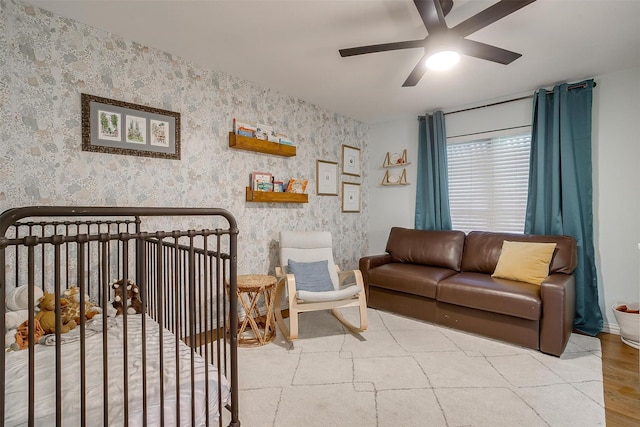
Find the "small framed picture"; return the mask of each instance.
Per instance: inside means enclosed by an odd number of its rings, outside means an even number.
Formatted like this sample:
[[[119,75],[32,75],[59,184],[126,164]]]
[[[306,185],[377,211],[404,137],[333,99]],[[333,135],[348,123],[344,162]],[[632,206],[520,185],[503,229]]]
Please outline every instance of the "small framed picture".
[[[342,182],[342,212],[360,212],[360,184]]]
[[[346,145],[342,145],[342,159],[343,163],[342,168],[342,173],[345,174],[355,176],[360,176],[361,172],[360,149]]]
[[[316,160],[316,195],[329,195],[338,196],[338,166],[337,162],[333,162],[321,160]]]
[[[82,150],[94,152],[141,156],[180,160],[180,113],[125,102],[86,94],[81,94],[82,136]]]

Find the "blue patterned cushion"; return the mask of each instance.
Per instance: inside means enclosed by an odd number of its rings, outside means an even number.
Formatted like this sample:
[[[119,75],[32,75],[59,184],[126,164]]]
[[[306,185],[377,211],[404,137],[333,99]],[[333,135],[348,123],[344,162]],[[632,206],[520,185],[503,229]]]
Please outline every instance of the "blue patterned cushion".
[[[313,262],[297,262],[290,259],[288,261],[288,268],[290,273],[295,274],[296,290],[301,290],[314,292],[333,291],[334,289],[328,269],[328,260]]]

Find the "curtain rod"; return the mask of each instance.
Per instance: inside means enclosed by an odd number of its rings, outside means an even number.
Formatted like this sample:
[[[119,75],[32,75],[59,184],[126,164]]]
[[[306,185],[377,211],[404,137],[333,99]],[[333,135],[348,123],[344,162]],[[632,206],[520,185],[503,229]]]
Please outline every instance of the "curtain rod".
[[[450,139],[464,137],[472,136],[490,133],[493,132],[498,132],[510,130],[521,129],[530,128],[532,124],[525,124],[527,125],[522,125],[509,127],[487,131],[483,131],[464,134],[448,136],[445,138]]]
[[[527,95],[529,96],[524,96],[508,100],[501,101],[479,106],[462,109],[444,113],[445,116],[451,114],[469,111],[477,109],[489,107],[522,100],[529,99],[533,98],[533,95]],[[576,83],[578,84],[569,85],[568,90],[579,88],[585,88],[587,85],[587,83]],[[548,95],[554,92],[553,91],[547,90]],[[421,118],[424,119],[424,116],[418,116],[419,121]],[[596,87],[596,83],[594,80],[593,87]]]

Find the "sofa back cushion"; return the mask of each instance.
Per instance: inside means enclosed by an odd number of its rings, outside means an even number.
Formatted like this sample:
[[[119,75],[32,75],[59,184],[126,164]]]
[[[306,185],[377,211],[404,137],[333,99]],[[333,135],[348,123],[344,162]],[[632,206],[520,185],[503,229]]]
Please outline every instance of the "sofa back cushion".
[[[451,269],[459,272],[465,238],[464,231],[444,231],[408,229],[399,227],[392,227],[385,250],[391,255],[393,262],[417,264]]]
[[[549,268],[549,274],[558,273],[571,274],[577,266],[577,248],[575,238],[568,236],[533,235],[472,231],[466,237],[461,266],[462,271],[493,274],[499,258],[504,241],[557,243]]]

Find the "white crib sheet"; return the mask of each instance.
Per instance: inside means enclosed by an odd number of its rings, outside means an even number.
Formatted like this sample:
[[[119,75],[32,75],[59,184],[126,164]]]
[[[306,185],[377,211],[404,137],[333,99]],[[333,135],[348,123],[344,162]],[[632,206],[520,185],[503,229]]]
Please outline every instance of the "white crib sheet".
[[[6,353],[5,422],[6,427],[27,425],[28,407],[28,350]],[[110,319],[108,331],[108,365],[109,381],[108,416],[110,426],[124,425],[123,318]],[[48,426],[55,424],[55,346],[37,344],[35,348],[35,425]],[[128,391],[129,399],[128,414],[130,426],[142,426],[143,414],[142,399],[143,384],[142,343],[142,316],[130,314],[127,318],[128,352]],[[80,426],[80,341],[62,343],[62,425],[67,426]],[[86,379],[87,383],[86,404],[87,425],[98,426],[103,424],[103,385],[102,332],[86,337]],[[157,323],[147,316],[146,320],[147,384],[147,422],[149,426],[160,425],[160,385],[159,328]],[[165,425],[175,425],[177,396],[176,389],[175,336],[163,327],[164,384],[164,405]],[[179,340],[179,368],[180,425],[191,425],[191,349]],[[195,425],[204,425],[206,420],[205,359],[194,353]],[[209,365],[209,423],[218,422],[218,374],[215,366]],[[230,400],[230,387],[226,378],[222,376],[223,407]]]

